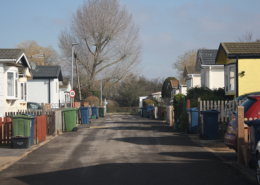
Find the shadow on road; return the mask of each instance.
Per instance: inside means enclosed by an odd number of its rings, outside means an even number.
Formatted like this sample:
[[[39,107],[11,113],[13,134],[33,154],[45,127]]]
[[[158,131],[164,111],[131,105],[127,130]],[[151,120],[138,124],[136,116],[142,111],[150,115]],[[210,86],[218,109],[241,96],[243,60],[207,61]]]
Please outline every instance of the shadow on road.
[[[94,184],[101,185],[105,184],[122,185],[144,184],[155,185],[161,184],[166,185],[170,185],[174,184],[179,185],[189,185],[193,184],[197,185],[204,184],[216,185],[225,184],[245,184],[250,185],[255,183],[250,181],[242,174],[233,167],[219,162],[213,167],[211,161],[190,161],[180,160],[173,163],[111,163],[78,168],[37,174],[25,176],[14,177],[13,184],[25,184],[36,185],[41,184],[45,185],[60,184],[75,184],[79,185],[84,184]],[[6,179],[4,179],[3,184],[7,184]]]
[[[197,146],[197,144],[196,144],[189,139],[188,137],[172,136],[166,136],[164,137],[133,137],[117,138],[111,139],[114,140],[124,142],[141,145],[164,145],[181,146]]]

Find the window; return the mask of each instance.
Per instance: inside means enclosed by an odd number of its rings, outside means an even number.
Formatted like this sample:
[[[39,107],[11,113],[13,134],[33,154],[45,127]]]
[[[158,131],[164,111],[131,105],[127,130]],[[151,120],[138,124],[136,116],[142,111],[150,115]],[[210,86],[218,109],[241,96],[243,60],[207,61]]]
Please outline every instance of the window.
[[[188,79],[189,80],[186,80],[187,87],[189,90],[192,86],[191,81],[191,79]]]
[[[235,81],[236,83],[235,76],[236,78],[235,73],[235,65],[229,65],[225,67],[225,91],[226,93],[230,93],[235,92]]]
[[[234,91],[235,90],[234,86],[235,88],[235,67],[234,66],[230,66],[229,69],[229,89],[230,91]]]
[[[25,101],[27,100],[27,86],[26,82],[20,82],[20,86],[21,92],[20,90],[21,93],[20,100]]]
[[[7,98],[10,99],[14,99],[18,98],[18,73],[14,71],[11,71],[7,72]]]

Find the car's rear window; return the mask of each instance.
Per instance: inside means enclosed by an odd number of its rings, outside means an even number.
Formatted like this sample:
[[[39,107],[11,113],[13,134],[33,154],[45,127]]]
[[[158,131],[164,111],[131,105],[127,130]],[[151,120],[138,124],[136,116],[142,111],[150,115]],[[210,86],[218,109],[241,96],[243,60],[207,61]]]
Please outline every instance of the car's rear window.
[[[237,101],[242,100],[246,97],[246,96],[247,95],[243,95],[238,97],[234,100],[239,100]]]
[[[241,106],[244,106],[244,114],[248,111],[251,106],[258,100],[254,99],[247,99],[246,101],[241,104]],[[237,110],[236,113],[237,115]]]

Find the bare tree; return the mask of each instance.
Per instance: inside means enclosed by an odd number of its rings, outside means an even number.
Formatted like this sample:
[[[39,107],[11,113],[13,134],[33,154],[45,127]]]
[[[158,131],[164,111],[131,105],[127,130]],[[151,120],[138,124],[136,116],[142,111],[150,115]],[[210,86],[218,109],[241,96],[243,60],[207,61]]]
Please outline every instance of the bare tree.
[[[253,42],[253,35],[252,30],[247,32],[245,33],[247,34],[240,36],[242,37],[238,37],[237,35],[236,40],[236,42]]]
[[[36,41],[32,40],[26,40],[16,45],[16,47],[23,49],[24,49],[26,55],[29,59],[31,61],[37,64],[38,65],[55,65],[59,64],[60,60],[59,53],[58,55],[57,51],[50,46],[45,47],[38,45],[38,43]]]
[[[253,31],[252,30],[247,32],[246,33],[246,34],[239,37],[238,35],[235,40],[237,42],[260,42],[260,36],[258,36],[255,40],[253,37]]]
[[[176,61],[173,64],[173,68],[177,70],[178,75],[178,79],[182,79],[183,77],[183,73],[185,66],[195,66],[196,62],[197,52],[197,50],[193,49],[194,50],[190,50],[181,55],[178,56]]]
[[[64,58],[67,63],[71,65],[71,46],[74,41],[80,44],[76,47],[81,73],[84,78],[88,88],[92,89],[96,80],[102,80],[105,87],[107,84],[111,87],[116,83],[129,75],[129,73],[137,70],[136,66],[140,63],[142,47],[139,38],[139,27],[135,25],[132,19],[132,16],[125,6],[121,6],[119,0],[89,0],[84,2],[84,4],[78,8],[72,20],[70,31],[66,30],[62,31],[59,37],[59,47]],[[70,69],[68,65],[66,66]]]

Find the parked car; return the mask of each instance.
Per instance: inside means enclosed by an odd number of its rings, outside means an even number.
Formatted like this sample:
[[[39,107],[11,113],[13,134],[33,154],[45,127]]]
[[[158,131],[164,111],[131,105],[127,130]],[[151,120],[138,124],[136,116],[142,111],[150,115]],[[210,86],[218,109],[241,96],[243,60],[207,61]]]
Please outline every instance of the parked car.
[[[27,109],[32,109],[37,110],[42,109],[42,107],[39,103],[31,102],[27,102]]]
[[[247,97],[247,100],[242,103],[241,106],[244,106],[244,117],[248,119],[251,118],[260,118],[260,95],[251,95]],[[237,133],[238,129],[237,118],[237,110],[233,115],[231,120],[227,127],[227,131],[224,137],[224,143],[229,147],[237,151]]]
[[[260,92],[255,92],[247,94],[246,94],[239,96],[232,101],[239,101],[237,102],[241,101],[242,103],[247,100],[247,97],[251,95],[260,95]],[[226,116],[228,119],[229,115],[229,103],[226,104],[227,110],[227,114]],[[232,105],[233,102],[231,102],[231,114],[233,112]]]
[[[256,148],[258,155],[256,157],[256,166],[255,164],[256,168],[256,176],[258,184],[260,184],[260,142],[259,140]]]

